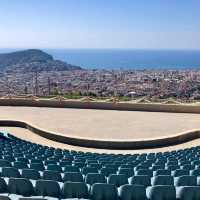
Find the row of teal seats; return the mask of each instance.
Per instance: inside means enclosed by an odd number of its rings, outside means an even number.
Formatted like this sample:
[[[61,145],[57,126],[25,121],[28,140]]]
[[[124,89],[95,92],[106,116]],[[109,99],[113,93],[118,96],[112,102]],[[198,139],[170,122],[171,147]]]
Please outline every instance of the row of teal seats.
[[[185,186],[177,187],[166,185],[159,185],[145,188],[144,186],[140,185],[130,185],[128,184],[122,185],[118,191],[116,186],[112,184],[97,183],[92,185],[90,191],[85,183],[75,182],[65,182],[61,187],[58,183],[54,181],[40,180],[36,181],[34,186],[28,179],[18,178],[11,178],[8,180],[8,184],[2,179],[0,179],[0,199],[7,198],[11,200],[34,199],[40,198],[49,200],[68,199],[80,199],[103,200],[152,200],[200,200],[200,187],[196,186]]]
[[[110,174],[108,178],[106,178],[103,174],[95,173],[89,173],[85,176],[79,172],[67,172],[63,174],[59,173],[59,172],[47,170],[43,172],[42,173],[36,170],[30,169],[22,169],[21,172],[18,169],[10,167],[4,167],[3,169],[2,167],[1,177],[16,178],[21,178],[19,177],[35,180],[43,179],[46,180],[52,180],[60,182],[64,182],[68,181],[73,182],[84,182],[90,185],[94,184],[95,183],[104,183],[113,184],[117,186],[118,187],[122,185],[130,183],[130,184],[137,185],[137,184],[147,186],[145,187],[152,185],[164,185],[187,186],[193,186],[200,185],[200,176],[182,175],[178,177],[174,177],[169,175],[162,175],[151,177],[147,175],[139,175],[133,176],[128,179],[128,177],[124,174]]]

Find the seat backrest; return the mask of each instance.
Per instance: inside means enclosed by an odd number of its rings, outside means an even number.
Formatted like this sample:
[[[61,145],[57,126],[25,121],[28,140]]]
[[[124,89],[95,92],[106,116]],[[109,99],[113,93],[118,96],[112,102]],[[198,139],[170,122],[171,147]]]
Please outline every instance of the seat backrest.
[[[13,156],[9,155],[5,155],[3,156],[4,160],[6,160],[10,162],[16,161],[15,160],[15,158]]]
[[[44,163],[46,165],[53,164],[57,165],[57,161],[53,160],[45,160]]]
[[[48,164],[47,166],[47,170],[55,171],[62,172],[62,167],[56,164]]]
[[[108,184],[113,184],[117,187],[120,187],[122,185],[128,184],[128,179],[126,175],[122,174],[111,174],[110,176],[109,174],[108,180]]]
[[[179,186],[181,187],[177,187],[176,190],[177,195],[177,199],[184,200],[199,200],[200,198],[200,187],[198,186]]]
[[[32,183],[28,179],[22,178],[10,178],[8,182],[8,192],[10,193],[17,194],[25,196],[30,196],[34,194],[34,189]]]
[[[166,169],[171,171],[176,170],[180,168],[178,165],[168,165],[166,168]]]
[[[91,191],[91,195],[93,200],[116,200],[118,197],[117,187],[116,186],[112,184],[96,183],[92,185]]]
[[[153,176],[153,171],[148,169],[142,169],[144,170],[139,170],[134,173],[137,175],[147,175],[151,177]]]
[[[86,184],[82,182],[65,182],[62,189],[62,196],[65,198],[76,198],[80,199],[83,198],[87,199],[89,195],[88,193],[88,189]]]
[[[0,199],[3,200],[11,200],[8,196],[4,196],[0,195]]]
[[[132,168],[120,168],[118,174],[123,174],[127,176],[127,178],[128,178],[134,175],[134,172]]]
[[[68,165],[64,167],[64,172],[80,172],[79,167],[75,166]]]
[[[64,182],[68,181],[73,182],[83,182],[83,177],[81,173],[79,172],[65,172],[64,175],[63,180]]]
[[[11,163],[7,160],[0,159],[0,167],[11,167]]]
[[[77,166],[79,168],[83,168],[85,166],[85,162],[74,162],[74,166]]]
[[[7,191],[7,185],[4,179],[2,178],[0,178],[0,193],[6,193]]]
[[[174,180],[172,176],[164,175],[158,175],[160,176],[156,176],[151,178],[151,182],[152,186],[157,185],[174,185]]]
[[[13,161],[13,167],[18,168],[16,169],[21,169],[28,168],[27,163],[19,161],[15,161],[14,163]]]
[[[100,173],[107,177],[111,174],[116,174],[116,169],[114,168],[109,168],[103,167],[102,169],[101,167]]]
[[[153,176],[164,175],[169,175],[170,176],[171,175],[171,171],[166,169],[161,169],[157,170],[153,172]]]
[[[17,169],[13,167],[3,167],[2,170],[2,176],[4,177],[8,177],[19,178],[21,176],[18,170],[19,169]]]
[[[195,168],[195,165],[190,164],[186,164],[181,166],[180,165],[180,169],[191,170]]]
[[[21,177],[24,178],[36,180],[40,179],[40,174],[37,170],[31,169],[22,169],[22,172]]]
[[[113,168],[117,170],[118,170],[118,167],[120,166],[113,164],[105,164],[104,167],[109,168]],[[124,166],[124,168],[125,168],[125,167]],[[126,168],[127,168],[127,167],[126,166]]]
[[[200,169],[194,169],[196,170],[191,170],[190,173],[190,175],[195,176],[200,176]]]
[[[46,196],[55,197],[59,198],[60,194],[60,187],[58,183],[59,182],[48,180],[37,180],[36,183],[35,188],[35,192],[37,196]]]
[[[146,191],[147,197],[148,199],[153,200],[176,200],[176,191],[174,186],[164,185],[156,185],[158,186],[147,187]]]
[[[33,163],[39,163],[43,164],[42,160],[38,159],[31,159],[30,162]]]
[[[169,161],[165,164],[167,164],[167,166],[172,165],[178,165],[178,161]]]
[[[102,165],[98,163],[91,163],[87,165],[90,167],[94,167],[98,169],[101,169],[102,167]]]
[[[25,164],[29,163],[29,160],[26,158],[22,157],[18,157],[17,160],[17,161],[27,163]]]
[[[119,188],[119,196],[121,200],[146,200],[146,193],[145,186],[139,185],[131,185],[127,184],[122,186]]]
[[[30,165],[30,169],[34,169],[39,171],[43,171],[45,169],[43,163],[31,163]]]
[[[85,178],[85,181],[86,183],[91,185],[95,183],[105,183],[106,181],[105,176],[103,174],[95,173],[88,173]]]
[[[165,165],[155,165],[151,167],[151,170],[154,171],[161,169],[165,169]]]
[[[180,176],[189,175],[189,170],[178,169],[176,170],[171,172],[172,176],[176,177]]]
[[[98,173],[98,169],[93,167],[84,167],[82,168],[82,172],[85,176],[86,175],[89,173]]]
[[[71,165],[73,163],[70,161],[60,161],[59,163],[61,167],[64,167],[68,165]]]
[[[137,175],[130,178],[130,184],[134,185],[138,185],[149,186],[151,185],[151,177],[147,175]]]
[[[47,170],[43,171],[43,176],[41,177],[45,180],[47,180],[60,181],[61,183],[62,179],[60,172],[56,171]]]
[[[174,180],[174,185],[177,186],[196,186],[197,184],[197,177],[195,176],[184,175],[184,176],[175,177]]]

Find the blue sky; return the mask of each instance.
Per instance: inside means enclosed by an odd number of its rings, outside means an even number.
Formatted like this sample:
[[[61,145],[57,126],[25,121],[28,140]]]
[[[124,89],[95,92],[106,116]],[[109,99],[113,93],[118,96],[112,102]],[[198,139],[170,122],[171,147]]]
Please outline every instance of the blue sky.
[[[123,48],[146,49],[200,49],[200,0],[10,0],[0,0],[0,48]]]

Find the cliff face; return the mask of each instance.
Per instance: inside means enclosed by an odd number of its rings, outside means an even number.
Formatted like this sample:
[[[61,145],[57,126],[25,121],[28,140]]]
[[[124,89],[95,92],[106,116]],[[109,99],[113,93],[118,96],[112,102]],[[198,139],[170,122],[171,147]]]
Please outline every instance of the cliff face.
[[[54,60],[52,56],[40,50],[35,49],[31,49],[29,50],[19,51],[11,53],[0,54],[0,71],[15,72],[15,71],[22,72],[26,72],[39,71],[37,72],[44,71],[56,71],[77,70],[81,70],[81,67],[72,65],[58,60]]]

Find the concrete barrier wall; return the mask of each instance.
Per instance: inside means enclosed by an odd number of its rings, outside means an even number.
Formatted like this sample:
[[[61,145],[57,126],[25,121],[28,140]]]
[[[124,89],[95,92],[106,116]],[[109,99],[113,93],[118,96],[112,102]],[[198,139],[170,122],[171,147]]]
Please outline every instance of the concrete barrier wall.
[[[191,140],[196,139],[200,137],[200,130],[196,130],[172,136],[165,138],[152,139],[144,140],[126,140],[128,141],[120,140],[114,141],[106,140],[97,140],[74,137],[70,137],[66,135],[62,135],[52,132],[47,131],[38,127],[32,125],[28,123],[23,121],[7,120],[0,120],[0,126],[18,127],[25,128],[45,138],[55,141],[71,145],[85,147],[91,148],[108,149],[119,149],[123,150],[146,149],[170,146],[171,145],[175,145],[187,142]]]
[[[72,100],[61,101],[57,100],[51,100],[41,99],[37,100],[23,99],[0,99],[0,106],[22,106],[43,107],[47,107],[68,108],[89,109],[95,109],[114,110],[118,110],[135,111],[139,111],[160,112],[165,112],[186,113],[200,113],[200,105],[194,104],[172,104],[150,103],[136,103],[122,102],[118,103],[106,102],[101,102],[91,101],[91,102]]]

